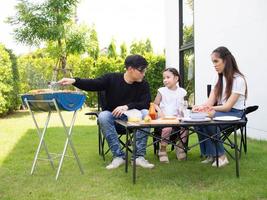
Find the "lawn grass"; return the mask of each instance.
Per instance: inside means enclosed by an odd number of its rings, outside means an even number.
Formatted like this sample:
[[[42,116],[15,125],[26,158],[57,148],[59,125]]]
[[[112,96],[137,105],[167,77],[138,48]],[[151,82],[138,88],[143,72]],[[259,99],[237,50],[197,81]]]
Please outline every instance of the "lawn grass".
[[[153,154],[153,149],[150,147],[147,152],[147,159],[156,165],[156,168],[151,170],[139,168],[137,170],[137,185],[132,185],[132,167],[130,166],[127,175],[124,171],[124,167],[109,171],[104,168],[112,158],[109,153],[105,162],[98,154],[97,137],[97,128],[94,120],[89,121],[84,114],[85,110],[78,113],[73,136],[73,141],[84,169],[85,175],[80,174],[78,167],[73,158],[66,158],[60,175],[58,181],[55,181],[55,171],[52,170],[48,162],[44,161],[38,161],[36,170],[33,176],[29,175],[34,154],[38,143],[38,138],[36,134],[31,117],[28,113],[22,112],[11,115],[4,119],[0,119],[0,200],[19,199],[91,199],[111,200],[150,199],[219,199],[267,199],[267,141],[248,140],[248,155],[242,155],[240,162],[240,179],[236,178],[235,173],[235,164],[232,159],[230,164],[224,168],[218,169],[200,163],[199,152],[199,147],[190,150],[188,161],[180,162],[176,160],[174,152],[170,152],[170,164],[160,164],[157,159]],[[51,121],[53,125],[49,128],[45,139],[50,151],[59,153],[63,148],[65,136],[59,121],[58,116],[54,115]],[[40,122],[45,120],[45,115],[41,113],[37,115]],[[63,113],[68,124],[71,117],[70,113]],[[196,136],[191,136],[190,142],[196,141]],[[71,151],[67,151],[69,155],[72,155]]]

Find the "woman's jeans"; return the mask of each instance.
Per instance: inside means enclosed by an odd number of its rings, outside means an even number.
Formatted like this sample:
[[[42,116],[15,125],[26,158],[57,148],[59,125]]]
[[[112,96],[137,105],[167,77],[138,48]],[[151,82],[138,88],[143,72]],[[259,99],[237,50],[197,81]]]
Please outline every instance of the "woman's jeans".
[[[223,143],[215,141],[215,142],[210,139],[207,139],[208,137],[200,134],[198,134],[198,138],[200,142],[206,138],[207,140],[201,143],[200,144],[200,146],[201,156],[205,156],[205,157],[209,156],[214,157],[216,156],[216,142],[217,144],[217,148],[218,156],[224,155],[224,148]],[[196,129],[196,130],[210,136],[220,132],[219,127],[215,126],[198,126],[194,128]],[[214,116],[214,117],[225,116],[229,116],[242,117],[244,111],[242,110],[238,110],[233,108],[228,112],[216,112]],[[217,134],[214,138],[218,140],[220,139],[220,135],[222,134]],[[220,128],[224,128],[223,129],[227,128],[227,126],[224,126]]]
[[[122,116],[118,117],[114,117],[110,111],[103,111],[99,113],[98,120],[101,130],[106,140],[113,155],[113,158],[118,157],[119,157],[125,158],[125,154],[121,149],[117,131],[116,132],[115,120],[127,120],[127,116],[123,114]],[[146,134],[139,130],[137,130],[136,133],[136,155],[137,157],[141,156],[145,156],[146,152],[147,138],[148,138],[147,134]],[[148,116],[148,110],[144,109],[142,111],[141,109],[142,117],[143,119],[147,114]],[[148,132],[151,130],[149,128],[145,128],[141,130]]]

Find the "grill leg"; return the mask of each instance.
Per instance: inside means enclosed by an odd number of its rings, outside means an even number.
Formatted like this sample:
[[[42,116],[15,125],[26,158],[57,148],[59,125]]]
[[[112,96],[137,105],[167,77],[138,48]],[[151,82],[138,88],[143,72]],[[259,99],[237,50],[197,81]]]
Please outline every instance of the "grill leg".
[[[66,136],[67,137],[65,143],[62,155],[60,161],[59,166],[57,170],[56,179],[57,180],[61,169],[66,152],[68,145],[69,144],[71,148],[76,160],[79,167],[81,173],[84,174],[84,172],[79,159],[78,156],[78,155],[75,149],[71,139],[72,133],[72,129],[76,118],[77,112],[76,110],[73,115],[73,117],[69,128],[68,130],[61,114],[60,110],[58,108],[57,104],[55,103],[57,110],[58,113],[60,117],[62,123],[65,130]]]
[[[38,147],[35,154],[33,164],[31,170],[31,175],[33,174],[37,163],[38,156],[40,152],[42,146],[42,144],[44,148],[51,166],[54,170],[55,168],[55,167],[51,156],[45,143],[44,138],[49,122],[51,115],[51,111],[48,113],[44,128],[41,134],[41,131],[38,125],[37,121],[33,112],[31,109],[31,108],[27,99],[24,100],[27,106],[32,117],[37,130],[37,134],[40,140],[39,143]]]

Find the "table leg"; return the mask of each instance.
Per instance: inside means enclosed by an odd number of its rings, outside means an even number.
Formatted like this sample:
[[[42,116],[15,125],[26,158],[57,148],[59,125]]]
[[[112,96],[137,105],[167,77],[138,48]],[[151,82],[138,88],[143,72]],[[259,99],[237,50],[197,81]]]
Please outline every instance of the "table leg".
[[[238,151],[237,136],[237,132],[235,127],[234,131],[234,135],[235,149],[235,154],[236,168],[236,175],[239,179],[239,160]]]
[[[136,130],[134,130],[133,133],[133,184],[137,183],[136,182]]]
[[[218,141],[216,140],[214,140],[215,144],[216,156],[216,163],[217,169],[219,166],[219,162],[218,149]],[[219,131],[220,131],[217,125],[216,130],[216,136],[218,132]]]
[[[129,144],[128,146],[129,131],[127,127],[126,128],[126,149],[125,162],[126,160],[125,165],[125,171],[127,174],[128,170],[128,150],[129,146],[128,148]]]

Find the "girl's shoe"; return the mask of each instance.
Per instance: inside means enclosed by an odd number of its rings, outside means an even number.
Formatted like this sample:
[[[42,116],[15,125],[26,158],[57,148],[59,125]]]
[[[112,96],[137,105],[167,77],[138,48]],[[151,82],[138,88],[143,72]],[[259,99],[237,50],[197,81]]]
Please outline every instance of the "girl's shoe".
[[[187,156],[187,155],[183,149],[178,147],[175,147],[176,154],[176,158],[181,161],[182,160],[186,160]]]
[[[228,157],[223,157],[225,158],[219,158],[218,161],[218,167],[222,167],[228,164],[229,164],[229,162],[227,158]],[[216,158],[215,160],[212,164],[212,167],[217,167]]]
[[[209,156],[204,160],[200,162],[204,164],[213,163],[214,162],[214,158],[210,156]]]
[[[158,155],[159,157],[159,161],[163,163],[169,163],[169,161],[168,156],[166,151],[159,151]]]

